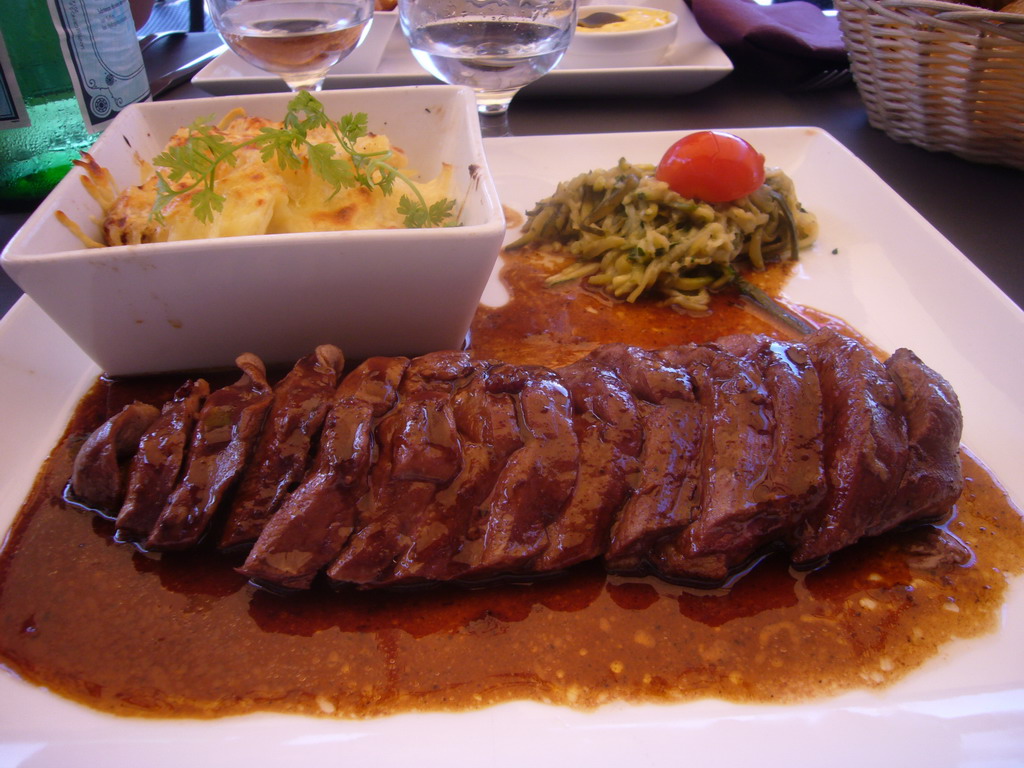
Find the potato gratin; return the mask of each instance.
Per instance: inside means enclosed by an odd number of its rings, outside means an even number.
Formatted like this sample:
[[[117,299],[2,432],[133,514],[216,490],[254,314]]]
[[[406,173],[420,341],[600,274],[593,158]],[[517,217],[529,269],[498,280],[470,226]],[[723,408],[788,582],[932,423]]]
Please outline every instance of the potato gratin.
[[[90,247],[96,247],[248,235],[365,229],[404,228],[403,217],[398,210],[399,200],[412,189],[401,177],[396,178],[392,194],[386,196],[381,189],[358,186],[334,191],[330,183],[311,171],[308,159],[297,169],[282,169],[273,157],[263,160],[259,146],[244,146],[235,152],[236,164],[223,163],[217,170],[217,191],[226,198],[223,210],[214,213],[211,221],[203,221],[194,214],[189,201],[195,190],[187,191],[165,206],[160,217],[152,216],[158,188],[155,171],[150,163],[138,157],[144,183],[118,191],[110,173],[87,154],[78,163],[86,172],[82,182],[102,207],[102,242],[97,242],[60,211],[57,216]],[[259,134],[264,127],[280,128],[283,123],[249,115],[236,109],[211,129],[236,146]],[[392,151],[388,164],[413,177],[406,155],[382,134],[369,134],[356,140],[356,151],[365,154]],[[415,183],[429,205],[445,198],[451,191],[451,167],[445,164],[436,178]],[[310,142],[331,142],[340,154],[344,152],[327,127],[310,131]],[[167,147],[180,146],[188,140],[189,128],[180,128],[171,139]],[[188,187],[190,178],[171,183],[176,190]]]

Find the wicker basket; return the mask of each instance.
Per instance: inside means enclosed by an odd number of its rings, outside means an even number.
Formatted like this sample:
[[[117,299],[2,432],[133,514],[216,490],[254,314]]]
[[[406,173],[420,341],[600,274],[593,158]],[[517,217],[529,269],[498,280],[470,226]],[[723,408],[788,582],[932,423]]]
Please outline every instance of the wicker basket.
[[[938,0],[834,0],[858,89],[866,106],[871,125],[886,132],[891,138],[932,150],[949,151],[971,160],[1002,164],[1024,169],[1024,14],[1001,13]]]

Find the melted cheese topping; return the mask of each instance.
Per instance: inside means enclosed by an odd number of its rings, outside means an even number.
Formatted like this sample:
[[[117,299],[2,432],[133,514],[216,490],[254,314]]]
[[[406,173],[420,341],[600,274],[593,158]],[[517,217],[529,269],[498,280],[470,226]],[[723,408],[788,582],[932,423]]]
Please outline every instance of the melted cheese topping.
[[[302,151],[302,166],[297,169],[281,169],[274,158],[264,162],[257,147],[243,147],[236,152],[236,165],[222,164],[217,171],[216,191],[226,198],[222,211],[215,212],[212,221],[200,221],[189,204],[194,192],[186,192],[164,207],[162,223],[150,216],[156,196],[156,176],[149,164],[140,161],[145,179],[141,185],[114,192],[110,175],[89,158],[79,164],[87,171],[83,182],[105,210],[102,225],[104,244],[117,245],[249,235],[343,230],[404,228],[404,217],[396,210],[403,194],[416,199],[406,182],[397,178],[391,195],[386,196],[379,188],[347,187],[332,195],[332,186],[311,171]],[[256,117],[229,115],[222,124],[211,129],[235,145],[257,134],[263,126],[280,128],[282,124]],[[367,135],[356,141],[357,152],[393,151],[389,164],[415,179],[416,173],[408,168],[407,156],[383,135]],[[450,195],[451,167],[445,164],[437,178],[416,184],[429,205]],[[309,133],[311,143],[330,142],[343,152],[327,129],[318,129]],[[188,138],[188,129],[182,127],[172,138],[167,146],[181,146]],[[192,181],[187,177],[172,185],[183,190]]]

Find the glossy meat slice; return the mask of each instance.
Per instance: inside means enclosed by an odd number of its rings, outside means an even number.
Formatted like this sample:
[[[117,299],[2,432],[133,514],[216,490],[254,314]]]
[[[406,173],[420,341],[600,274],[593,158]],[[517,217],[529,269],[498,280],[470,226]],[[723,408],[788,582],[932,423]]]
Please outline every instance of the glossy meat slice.
[[[159,415],[139,441],[137,451],[130,462],[125,499],[116,519],[117,537],[122,540],[143,541],[147,538],[179,479],[184,463],[189,440],[202,404],[210,391],[209,385],[203,378],[184,383],[163,406]]]
[[[366,477],[370,467],[373,450],[372,426],[373,405],[357,398],[341,398],[335,402],[326,417],[315,463],[298,488],[289,495],[267,523],[239,571],[257,582],[292,589],[308,588],[319,571],[333,559],[352,533],[359,499],[366,491]]]
[[[459,351],[444,351],[425,354],[412,360],[402,380],[398,394],[403,398],[430,397],[439,394],[450,394],[462,383],[487,364],[474,360],[468,353]]]
[[[408,547],[402,554],[387,583],[404,583],[458,578],[466,572],[474,559],[463,546],[467,541],[482,541],[483,531],[479,523],[479,510],[484,509],[509,456],[522,446],[515,403],[510,394],[490,390],[490,365],[484,365],[452,394],[451,406],[462,454],[461,470],[449,485],[439,490],[427,507],[410,516],[407,531]]]
[[[255,542],[267,521],[288,493],[299,483],[309,462],[312,441],[319,432],[344,366],[344,357],[340,349],[332,345],[321,345],[311,354],[299,360],[289,373],[274,387],[274,397],[258,442],[231,502],[220,542],[222,549]]]
[[[146,540],[145,547],[152,550],[184,549],[193,546],[203,537],[214,515],[240,475],[259,436],[272,396],[264,365],[255,355],[243,354],[235,362],[244,373],[236,383],[214,391],[205,400],[192,435],[185,470]]]
[[[74,461],[70,483],[70,491],[73,498],[85,506],[109,516],[115,515],[120,508],[125,492],[126,460],[135,453],[140,437],[161,412],[151,405],[136,401],[128,404],[89,435],[79,450]]]
[[[803,344],[759,337],[757,349],[749,355],[760,367],[774,418],[771,460],[765,477],[754,493],[763,515],[747,522],[746,533],[760,544],[776,538],[789,540],[791,533],[811,510],[818,508],[826,492],[824,461],[824,418],[821,387],[818,375]]]
[[[796,533],[793,560],[799,564],[809,564],[853,543],[881,525],[894,494],[902,479],[908,456],[907,425],[901,409],[899,392],[882,363],[863,345],[830,329],[822,329],[803,339],[821,382],[825,430],[824,450],[827,485],[825,499],[805,520]]]
[[[308,588],[319,571],[332,561],[350,537],[356,522],[357,505],[368,489],[367,476],[373,460],[374,447],[372,431],[373,421],[392,409],[397,399],[397,389],[410,360],[404,357],[390,358],[369,358],[344,378],[325,420],[314,465],[297,489],[289,495],[265,526],[240,571],[257,582],[291,588]]]
[[[402,378],[397,406],[381,420],[376,433],[379,449],[378,458],[371,471],[368,497],[360,507],[356,530],[326,572],[331,580],[363,584],[386,580],[399,558],[411,545],[406,532],[412,518],[421,514],[431,503],[439,488],[449,484],[461,468],[461,452],[449,398],[456,384],[475,370],[467,354],[459,352],[429,354],[413,360]]]
[[[557,371],[570,394],[573,408],[573,421],[580,452],[579,476],[571,497],[562,513],[547,528],[548,546],[531,567],[539,572],[562,569],[600,556],[608,547],[611,525],[632,489],[630,479],[639,467],[639,458],[643,442],[642,426],[636,402],[629,391],[611,370],[592,361],[580,361]]]
[[[360,584],[380,582],[390,573],[398,556],[408,545],[403,533],[404,514],[416,514],[431,502],[439,486],[448,483],[458,470],[460,462],[453,418],[446,398],[434,397],[400,404],[380,422],[376,432],[379,453],[370,474],[368,494],[359,508],[356,530],[326,572],[332,580]],[[412,452],[430,453],[432,457],[420,459],[421,469],[432,471],[405,475],[401,470],[401,454]]]
[[[626,501],[613,524],[605,560],[610,569],[620,571],[636,571],[641,569],[648,554],[657,542],[677,535],[691,523],[700,492],[701,408],[696,399],[693,376],[685,369],[669,362],[651,352],[630,346],[615,344],[599,348],[584,359],[608,366],[629,389],[637,403],[643,434],[639,473],[632,496]]]
[[[962,492],[963,482],[959,452],[962,427],[962,417],[957,396],[949,382],[927,366],[911,350],[899,349],[886,361],[885,366],[900,392],[900,403],[907,422],[909,450],[906,468],[889,510],[879,524],[868,530],[869,534],[880,533],[904,522],[916,520],[932,520],[947,515]]]
[[[705,422],[705,472],[699,513],[694,522],[675,542],[661,547],[654,559],[660,572],[675,579],[720,582],[774,546],[782,546],[805,515],[822,501],[825,489],[823,461],[823,425],[820,384],[803,345],[768,338],[744,335],[724,338],[713,345],[665,352],[675,364],[693,365],[703,358],[711,385],[700,392],[709,412]]]
[[[734,562],[741,562],[751,556],[752,544],[734,539],[756,512],[755,489],[763,480],[770,460],[772,418],[761,374],[753,363],[713,345],[690,345],[661,350],[658,354],[673,365],[689,371],[697,383],[696,392],[701,411],[700,481],[690,523],[670,540],[655,546],[649,559],[659,573],[672,578],[718,581],[726,578]]]
[[[381,417],[393,407],[398,397],[398,389],[406,370],[411,363],[407,357],[373,357],[367,359],[342,379],[336,393],[336,399],[340,400],[348,398],[362,400],[372,406],[375,417]]]
[[[542,367],[501,365],[492,369],[488,384],[490,392],[515,394],[523,445],[510,455],[489,499],[481,523],[483,534],[479,561],[469,560],[472,564],[466,573],[475,577],[516,572],[526,566],[548,547],[546,528],[560,515],[576,484],[579,462],[578,445],[572,422],[572,407],[568,392],[555,372]]]

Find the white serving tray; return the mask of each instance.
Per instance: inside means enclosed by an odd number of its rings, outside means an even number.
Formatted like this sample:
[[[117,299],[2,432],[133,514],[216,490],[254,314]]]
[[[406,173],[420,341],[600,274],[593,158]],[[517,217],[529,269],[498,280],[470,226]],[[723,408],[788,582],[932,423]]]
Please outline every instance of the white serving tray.
[[[680,16],[676,43],[670,48],[661,64],[650,67],[556,69],[524,89],[523,94],[584,96],[682,94],[698,91],[716,82],[731,72],[734,67],[725,53],[702,32],[685,3],[670,0],[650,0],[649,5],[674,11]],[[379,65],[369,70],[358,61],[340,62],[328,75],[324,87],[330,89],[437,83],[436,79],[422,68],[413,57],[399,27],[396,24]],[[249,64],[229,50],[210,63],[193,78],[194,84],[215,95],[257,93],[287,90],[282,80]]]

